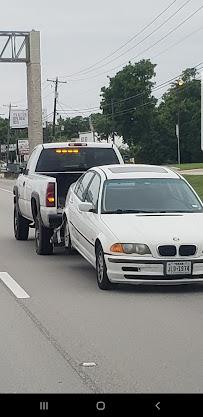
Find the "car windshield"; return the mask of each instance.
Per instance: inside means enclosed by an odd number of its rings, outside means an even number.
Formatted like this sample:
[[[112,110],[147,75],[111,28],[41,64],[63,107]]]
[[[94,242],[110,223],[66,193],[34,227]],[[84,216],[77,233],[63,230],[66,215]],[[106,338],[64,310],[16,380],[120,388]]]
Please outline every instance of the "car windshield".
[[[60,149],[60,145],[58,149],[54,148],[45,149],[42,151],[37,164],[36,172],[64,172],[73,170],[76,171],[84,171],[94,166],[113,164],[119,163],[118,158],[113,148],[85,147],[71,147]]]
[[[186,212],[190,213],[203,212],[203,207],[194,193],[184,180],[180,179],[162,178],[155,179],[147,178],[141,178],[137,179],[126,179],[106,180],[104,184],[102,199],[102,213],[115,213],[119,214],[126,213],[168,213],[172,212],[179,213]]]

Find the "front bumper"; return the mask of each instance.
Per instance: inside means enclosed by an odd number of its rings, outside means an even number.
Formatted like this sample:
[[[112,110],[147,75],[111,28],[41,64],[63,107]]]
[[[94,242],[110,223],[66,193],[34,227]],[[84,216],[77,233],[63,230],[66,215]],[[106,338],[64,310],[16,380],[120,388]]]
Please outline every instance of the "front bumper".
[[[111,282],[120,283],[158,285],[176,285],[180,284],[203,283],[203,258],[195,258],[191,259],[185,258],[168,259],[138,258],[140,259],[125,256],[121,257],[105,254],[105,260],[107,268],[108,277]],[[191,261],[192,265],[192,273],[188,274],[166,275],[166,262],[174,262]]]

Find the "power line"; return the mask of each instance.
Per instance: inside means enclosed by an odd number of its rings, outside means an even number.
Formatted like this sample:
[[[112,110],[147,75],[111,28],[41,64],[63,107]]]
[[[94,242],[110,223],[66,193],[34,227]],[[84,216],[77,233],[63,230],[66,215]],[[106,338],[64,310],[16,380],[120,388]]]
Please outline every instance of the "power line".
[[[145,106],[153,103],[152,102],[150,99],[149,101],[138,106],[134,106],[130,108],[126,109],[122,111],[116,112],[114,112],[114,116],[119,115],[123,115],[128,113],[134,110],[136,111],[137,110],[142,107],[146,107]],[[186,86],[182,86],[181,90],[176,90],[175,93],[178,94],[184,89],[185,90],[191,86],[189,85],[184,85]],[[111,113],[107,113],[109,114],[102,114],[100,115],[109,118],[112,116]],[[162,99],[162,95],[157,98],[158,101],[161,97]],[[199,68],[202,69],[203,67]]]
[[[132,58],[130,59],[132,60],[136,59],[139,56],[143,54],[148,51],[161,42],[173,33],[188,21],[195,15],[203,8],[203,5],[202,5],[185,19],[180,23],[163,36],[157,41],[141,52]],[[100,75],[106,74],[106,71],[105,71],[95,75],[79,79],[72,80],[72,81],[76,81],[85,80],[96,78]],[[125,62],[121,64],[112,68],[108,69],[108,72],[117,69],[126,65],[126,62]]]
[[[202,26],[196,30],[192,32],[188,35],[183,38],[169,47],[165,49],[159,53],[154,55],[151,59],[153,59],[167,52],[187,39],[200,31],[203,30],[203,26]]]
[[[128,108],[124,110],[119,111],[115,112],[114,110],[114,117],[118,115],[122,115],[127,114],[132,111],[135,110],[140,109],[138,108],[144,107],[147,105],[152,104],[152,100],[149,100],[149,101],[138,106],[134,105],[133,107]],[[101,113],[101,116],[105,118],[111,118],[112,116],[112,112],[110,113]],[[184,89],[186,89],[190,87],[190,85],[184,85],[186,86],[182,86],[181,90],[177,90],[176,93],[178,94]],[[170,80],[174,80],[178,78],[177,77],[175,77]],[[158,101],[162,96],[162,95],[158,97],[157,98]],[[203,68],[203,66],[199,68],[199,70]],[[111,103],[109,103],[108,106],[111,106]],[[63,111],[67,114],[68,114],[65,110]],[[199,64],[197,65],[203,64],[203,62]],[[195,68],[194,66],[193,68]]]
[[[47,119],[49,119],[47,118],[53,115],[53,112],[50,112],[49,114],[43,117],[43,121],[45,121]]]
[[[152,92],[160,89],[165,87],[175,80],[182,75],[180,74],[177,75],[161,83],[156,86],[151,90]],[[100,110],[100,106],[94,106],[96,107],[92,107],[80,109],[71,109],[63,110],[64,112],[68,111],[75,112],[88,112],[92,110]],[[142,96],[146,93],[145,92],[141,92],[139,93],[125,98],[117,101],[114,101],[114,105],[119,104],[128,100]],[[198,70],[202,68],[198,68],[199,66],[203,64],[203,61],[198,64],[192,67],[192,68],[196,68]],[[110,106],[110,102],[109,104],[106,104],[105,107]],[[65,104],[61,103],[62,105],[66,106]]]
[[[134,49],[141,44],[155,33],[162,27],[167,23],[183,9],[191,0],[187,0],[184,4],[177,9],[174,13],[165,20],[151,32],[146,36],[142,39],[136,44],[129,48],[125,51],[116,57],[94,69],[94,68],[84,71],[82,72],[88,73],[99,69],[102,68],[118,59],[133,49]]]
[[[89,69],[93,68],[94,67],[98,64],[102,62],[110,57],[114,55],[120,50],[124,48],[124,47],[135,39],[147,29],[161,17],[165,12],[171,8],[174,3],[178,0],[174,0],[160,13],[149,23],[126,42],[106,56],[102,58],[94,64],[91,65],[77,72],[73,73],[66,77],[69,77],[85,72]]]
[[[114,115],[117,116],[115,115],[120,115],[128,113],[129,111],[136,110],[142,107],[151,103],[152,105],[152,101],[151,100],[147,102],[138,106],[135,106],[124,110],[119,112],[115,112]],[[185,90],[191,86],[187,84],[188,85],[183,85],[181,89],[179,89],[175,90],[175,93],[178,94],[183,90]],[[162,99],[162,95],[157,98],[158,101],[161,97]],[[108,117],[112,116],[111,115],[111,113],[107,114]],[[203,67],[199,68],[202,69]],[[105,114],[104,115],[105,117]]]

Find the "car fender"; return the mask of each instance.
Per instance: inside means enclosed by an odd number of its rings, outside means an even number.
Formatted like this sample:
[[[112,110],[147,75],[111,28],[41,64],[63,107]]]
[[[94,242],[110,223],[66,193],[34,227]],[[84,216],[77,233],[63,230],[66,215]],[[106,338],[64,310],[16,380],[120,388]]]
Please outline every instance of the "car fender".
[[[102,247],[105,254],[109,254],[110,253],[110,249],[111,243],[112,245],[115,240],[115,244],[116,242],[115,238],[114,240],[114,235],[113,235],[109,233],[108,232],[108,236],[102,232],[100,232],[95,241],[95,250],[96,252],[97,245],[100,243]]]

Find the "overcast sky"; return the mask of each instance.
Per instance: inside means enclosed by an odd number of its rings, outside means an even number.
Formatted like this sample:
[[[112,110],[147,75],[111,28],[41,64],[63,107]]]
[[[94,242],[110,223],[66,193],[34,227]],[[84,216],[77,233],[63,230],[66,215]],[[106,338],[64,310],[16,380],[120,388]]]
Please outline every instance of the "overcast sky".
[[[47,109],[48,114],[53,111],[53,86],[45,80],[58,76],[62,80],[66,80],[68,84],[60,84],[58,110],[65,109],[87,109],[93,107],[99,107],[101,86],[108,85],[107,75],[112,76],[129,60],[138,61],[143,58],[150,58],[152,62],[157,64],[156,73],[156,79],[157,85],[181,73],[184,68],[194,66],[203,61],[203,8],[184,24],[160,42],[158,41],[176,27],[194,12],[203,5],[203,0],[190,0],[177,14],[146,40],[143,39],[148,35],[185,4],[187,0],[176,0],[168,10],[145,31],[112,56],[85,72],[76,73],[96,63],[112,53],[119,48],[160,14],[174,0],[126,0],[122,2],[117,0],[59,0],[55,3],[48,0],[37,0],[33,1],[23,0],[10,0],[1,4],[0,30],[39,30],[41,34],[42,86],[43,107]],[[27,105],[26,94],[26,64],[8,64],[0,63],[0,113],[4,113],[6,117],[8,110],[3,105],[11,102],[25,109]],[[118,59],[108,63],[129,48],[132,49]],[[78,112],[67,112],[71,116],[76,116]],[[165,91],[160,89],[156,95],[159,96]],[[84,110],[82,115],[91,113]],[[155,42],[159,43],[151,48]]]

